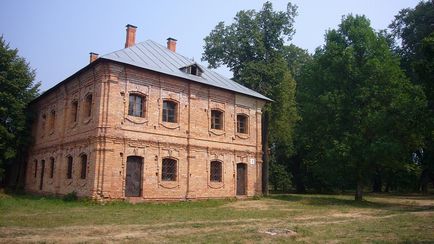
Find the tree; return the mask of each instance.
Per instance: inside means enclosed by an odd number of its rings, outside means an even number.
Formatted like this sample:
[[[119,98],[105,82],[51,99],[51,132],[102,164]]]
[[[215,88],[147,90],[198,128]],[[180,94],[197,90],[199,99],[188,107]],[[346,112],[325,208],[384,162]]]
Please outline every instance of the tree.
[[[400,42],[396,48],[397,53],[401,56],[401,65],[411,79],[413,83],[421,85],[427,98],[429,110],[426,121],[428,128],[425,134],[425,141],[424,146],[420,151],[420,162],[422,168],[420,178],[420,187],[423,192],[427,192],[430,178],[434,186],[434,1],[422,1],[413,9],[409,8],[401,10],[389,27],[396,42]]]
[[[205,39],[204,51],[202,61],[208,61],[210,68],[216,68],[223,64],[230,68],[234,75],[234,80],[252,89],[269,97],[275,101],[264,108],[262,127],[263,167],[263,194],[268,195],[269,149],[269,144],[274,144],[282,154],[276,156],[276,160],[285,160],[292,152],[292,128],[298,117],[295,104],[295,82],[292,78],[290,71],[282,55],[285,45],[284,41],[291,39],[294,32],[293,25],[297,7],[288,2],[286,11],[273,11],[271,2],[265,2],[260,12],[252,10],[238,12],[232,24],[226,25],[221,21]],[[269,126],[272,142],[269,141]],[[272,111],[280,111],[278,113]]]
[[[327,31],[324,46],[316,50],[312,63],[305,67],[300,85],[300,112],[303,119],[301,125],[306,135],[303,139],[304,147],[307,151],[306,161],[317,179],[331,186],[342,186],[347,183],[356,185],[355,200],[363,200],[363,186],[380,167],[401,168],[411,160],[411,153],[422,144],[423,120],[425,115],[426,101],[421,88],[410,83],[406,78],[399,65],[399,61],[392,53],[385,37],[371,28],[369,20],[363,16],[348,15],[342,19],[338,29]]]
[[[11,49],[2,36],[0,38],[0,179],[4,179],[6,167],[16,163],[19,157],[23,156],[22,154],[23,150],[29,142],[28,113],[26,109],[28,103],[37,96],[38,92],[39,83],[34,84],[35,72],[30,67],[23,57],[19,57],[17,49]]]

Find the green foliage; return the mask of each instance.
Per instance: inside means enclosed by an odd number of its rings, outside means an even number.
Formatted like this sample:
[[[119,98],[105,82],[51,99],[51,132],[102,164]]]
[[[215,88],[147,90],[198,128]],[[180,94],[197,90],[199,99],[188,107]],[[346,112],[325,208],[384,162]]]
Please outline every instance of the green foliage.
[[[420,177],[421,190],[426,192],[428,183],[430,180],[434,183],[434,81],[434,1],[422,1],[413,9],[409,8],[401,10],[389,27],[392,31],[392,35],[400,45],[398,44],[396,49],[401,58],[401,65],[413,83],[421,85],[427,98],[429,110],[425,119],[427,129],[425,133],[425,142],[420,154],[420,162],[422,169]]]
[[[68,202],[77,201],[78,199],[77,192],[73,191],[63,196],[62,200]]]
[[[0,38],[0,180],[4,175],[4,171],[6,164],[10,164],[15,161],[21,149],[25,148],[29,141],[28,119],[27,114],[26,107],[29,102],[37,96],[39,84],[32,84],[36,73],[30,67],[24,58],[18,56],[18,49],[11,49],[2,36]]]
[[[266,129],[263,133],[263,149],[267,153],[268,143],[275,148],[273,157],[281,164],[286,164],[293,151],[293,128],[299,117],[296,110],[295,97],[296,84],[290,72],[298,72],[298,67],[291,71],[288,67],[289,61],[285,60],[286,56],[294,58],[291,62],[295,62],[295,56],[303,52],[292,46],[288,49],[283,41],[291,39],[295,31],[293,27],[294,19],[297,14],[297,7],[288,2],[286,11],[274,11],[270,2],[265,2],[260,12],[252,10],[238,12],[232,24],[226,25],[221,21],[205,39],[204,51],[202,60],[208,61],[210,67],[215,68],[223,64],[230,68],[234,75],[234,80],[246,86],[271,98],[274,102],[265,106],[263,120],[263,127],[269,129],[269,135]],[[264,157],[264,173],[268,168],[268,161]]]
[[[275,162],[271,164],[270,171],[270,182],[276,191],[287,192],[292,186],[291,180],[291,176],[283,165]]]
[[[303,121],[299,128],[306,134],[300,139],[307,154],[305,160],[316,176],[332,185],[342,187],[349,180],[361,187],[372,175],[376,168],[390,167],[397,168],[403,167],[405,163],[410,161],[411,152],[422,145],[423,124],[426,108],[426,100],[421,88],[410,83],[400,68],[398,59],[392,54],[385,38],[370,27],[370,22],[366,17],[349,15],[343,18],[338,30],[329,30],[326,35],[326,44],[317,50],[311,63],[304,69],[300,90],[299,106]]]

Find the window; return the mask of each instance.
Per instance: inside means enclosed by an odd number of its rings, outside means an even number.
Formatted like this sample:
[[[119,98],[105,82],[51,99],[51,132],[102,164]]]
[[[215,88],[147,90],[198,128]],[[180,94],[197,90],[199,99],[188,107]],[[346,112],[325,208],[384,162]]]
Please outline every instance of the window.
[[[84,116],[86,117],[90,117],[92,112],[92,98],[93,100],[92,94],[88,94],[90,95],[87,95],[85,99],[84,110]]]
[[[165,122],[177,123],[177,103],[172,101],[163,101],[163,115],[162,120]]]
[[[50,178],[53,178],[54,177],[54,173],[55,161],[53,157],[51,157],[50,160]]]
[[[53,109],[50,114],[49,127],[50,130],[54,130],[55,125],[56,113]]]
[[[203,71],[197,64],[193,64],[185,67],[180,68],[180,70],[186,73],[198,76],[201,76],[203,72]]]
[[[222,163],[219,161],[211,161],[210,168],[210,181],[215,182],[221,182],[222,180]]]
[[[37,176],[38,161],[36,160],[34,160],[34,178],[38,177]]]
[[[162,164],[162,180],[165,181],[176,181],[177,177],[177,161],[173,159],[168,158],[164,158]]]
[[[238,133],[242,133],[247,134],[248,132],[248,117],[245,115],[240,114],[238,115],[237,116],[237,131]]]
[[[46,116],[44,113],[42,116],[42,124],[41,125],[42,129],[41,127],[42,133],[45,133],[46,123]]]
[[[137,94],[130,94],[129,99],[129,104],[128,115],[139,117],[144,117],[145,113],[145,97]]]
[[[67,159],[67,179],[72,179],[72,174],[73,160],[72,156],[68,156]]]
[[[71,122],[77,122],[78,120],[78,103],[79,102],[76,101],[72,102],[71,115]]]
[[[87,155],[85,154],[84,153],[81,157],[81,170],[80,177],[81,179],[85,179],[86,178],[87,166]]]
[[[222,130],[223,128],[223,112],[219,110],[211,110],[211,129],[215,129]]]

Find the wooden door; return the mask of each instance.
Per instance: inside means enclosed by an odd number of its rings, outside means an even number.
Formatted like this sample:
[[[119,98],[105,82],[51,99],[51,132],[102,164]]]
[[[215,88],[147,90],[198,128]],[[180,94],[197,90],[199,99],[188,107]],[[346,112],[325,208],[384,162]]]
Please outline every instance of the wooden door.
[[[246,195],[246,183],[247,179],[246,175],[247,171],[246,168],[246,164],[242,163],[238,163],[237,166],[237,190],[236,194],[239,195]]]
[[[43,188],[44,175],[45,169],[45,160],[42,160],[41,163],[41,169],[40,180],[40,184],[39,189],[42,190]]]
[[[125,196],[128,197],[136,197],[141,196],[142,176],[142,171],[143,159],[140,157],[135,156],[131,156],[127,158],[126,183],[125,184]]]

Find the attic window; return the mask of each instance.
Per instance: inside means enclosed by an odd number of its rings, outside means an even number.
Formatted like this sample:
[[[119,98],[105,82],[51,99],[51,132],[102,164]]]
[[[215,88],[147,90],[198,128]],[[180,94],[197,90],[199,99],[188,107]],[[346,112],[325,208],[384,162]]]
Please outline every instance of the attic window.
[[[186,73],[198,76],[202,76],[201,75],[203,72],[201,68],[196,64],[192,64],[192,65],[187,66],[180,69],[182,71]]]

